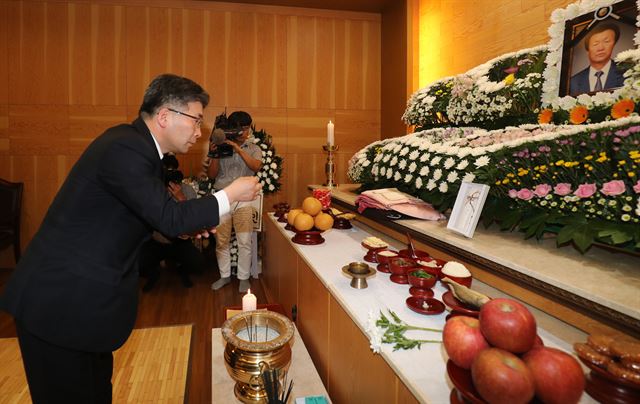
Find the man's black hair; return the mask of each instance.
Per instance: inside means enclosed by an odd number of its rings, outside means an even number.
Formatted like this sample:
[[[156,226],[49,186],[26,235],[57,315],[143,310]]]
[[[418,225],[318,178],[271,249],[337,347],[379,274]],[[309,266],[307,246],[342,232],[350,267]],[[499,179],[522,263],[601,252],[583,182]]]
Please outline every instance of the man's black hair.
[[[232,124],[234,126],[244,127],[248,127],[251,125],[252,121],[251,115],[244,111],[235,111],[229,115],[228,119]]]
[[[165,105],[184,106],[190,102],[200,102],[204,108],[208,105],[209,99],[209,95],[201,86],[190,79],[172,74],[162,74],[153,79],[146,90],[139,110],[139,114],[152,115],[156,113],[158,109]]]

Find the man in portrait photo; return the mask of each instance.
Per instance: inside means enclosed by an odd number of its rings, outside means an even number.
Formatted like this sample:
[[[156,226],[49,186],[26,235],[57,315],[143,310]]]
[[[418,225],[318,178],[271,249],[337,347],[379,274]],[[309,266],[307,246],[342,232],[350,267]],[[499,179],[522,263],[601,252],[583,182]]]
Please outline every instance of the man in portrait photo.
[[[584,40],[584,44],[587,54],[589,62],[589,66],[572,76],[570,80],[570,88],[569,95],[576,96],[580,94],[594,92],[621,87],[624,81],[623,72],[617,68],[616,64],[612,59],[612,52],[616,43],[620,38],[620,29],[616,24],[610,23],[603,23],[595,26],[586,36]]]

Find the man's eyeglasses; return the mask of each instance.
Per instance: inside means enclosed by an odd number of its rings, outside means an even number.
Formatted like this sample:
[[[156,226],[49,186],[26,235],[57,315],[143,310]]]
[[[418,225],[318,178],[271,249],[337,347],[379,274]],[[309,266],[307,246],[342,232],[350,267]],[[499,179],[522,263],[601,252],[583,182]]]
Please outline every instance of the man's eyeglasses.
[[[195,122],[196,128],[200,128],[202,124],[203,119],[199,117],[194,116],[171,108],[166,108],[170,111],[190,118],[194,120]]]

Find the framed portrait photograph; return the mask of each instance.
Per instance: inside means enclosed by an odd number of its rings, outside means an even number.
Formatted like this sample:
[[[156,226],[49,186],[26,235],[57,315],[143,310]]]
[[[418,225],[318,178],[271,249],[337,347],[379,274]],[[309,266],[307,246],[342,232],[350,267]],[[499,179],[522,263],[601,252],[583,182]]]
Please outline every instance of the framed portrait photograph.
[[[449,220],[447,224],[447,228],[463,235],[469,238],[472,238],[476,228],[485,202],[490,188],[488,185],[466,182],[461,185]]]
[[[557,96],[562,97],[567,96],[576,97],[582,94],[592,95],[601,91],[612,91],[623,86],[624,80],[622,67],[617,65],[613,58],[620,52],[635,48],[634,37],[638,29],[636,25],[638,14],[636,0],[623,0],[604,6],[598,7],[565,22],[560,79]]]

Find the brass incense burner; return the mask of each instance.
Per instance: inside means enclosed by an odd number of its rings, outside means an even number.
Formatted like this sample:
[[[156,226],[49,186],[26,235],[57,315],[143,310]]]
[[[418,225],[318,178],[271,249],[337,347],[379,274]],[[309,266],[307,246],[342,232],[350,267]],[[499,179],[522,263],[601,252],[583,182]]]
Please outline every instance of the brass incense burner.
[[[232,379],[236,381],[234,392],[236,397],[244,403],[266,403],[266,392],[260,378],[261,370],[266,366],[271,369],[277,369],[283,372],[289,369],[291,358],[291,349],[289,343],[294,334],[294,325],[286,316],[270,311],[250,311],[241,313],[230,318],[222,325],[221,332],[223,337],[227,343],[224,353],[225,366]]]

